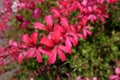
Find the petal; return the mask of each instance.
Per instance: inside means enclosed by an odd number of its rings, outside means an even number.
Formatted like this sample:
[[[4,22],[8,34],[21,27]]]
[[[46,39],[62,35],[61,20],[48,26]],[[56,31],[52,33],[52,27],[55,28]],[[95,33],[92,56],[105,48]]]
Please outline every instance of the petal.
[[[35,23],[34,24],[34,28],[36,28],[42,30],[48,31],[47,27],[44,26],[46,25],[41,24],[43,23],[37,22]]]
[[[23,54],[21,52],[18,57],[18,63],[21,64],[22,64],[22,62],[24,58]]]
[[[69,34],[71,37],[71,39],[70,39],[74,46],[77,45],[78,41],[78,35],[75,33],[70,32]]]
[[[33,32],[30,37],[30,41],[34,46],[36,44],[38,37],[38,33],[37,32]]]
[[[116,75],[111,75],[109,78],[110,80],[114,80],[118,79],[118,76]]]
[[[29,44],[29,35],[28,34],[24,34],[22,37],[22,41],[27,44]]]
[[[89,36],[93,35],[91,34],[93,33],[88,30],[86,30],[86,31]]]
[[[56,9],[52,9],[52,12],[55,18],[56,17],[57,18],[61,16],[59,11]]]
[[[0,58],[0,66],[3,66],[4,64],[4,59],[2,58]]]
[[[116,74],[119,75],[120,75],[120,68],[116,68],[115,71]]]
[[[68,22],[67,18],[61,18],[61,25],[67,30],[69,25]]]
[[[34,19],[39,18],[41,15],[42,9],[40,8],[36,8],[33,12],[32,16],[33,16]]]
[[[52,16],[50,15],[49,15],[45,16],[45,18],[46,24],[49,30],[52,30],[53,20],[52,21]]]
[[[9,45],[17,47],[18,45],[16,44],[18,43],[12,40],[9,40]]]
[[[83,35],[86,40],[87,33],[85,29],[83,29]]]
[[[30,48],[27,52],[26,57],[29,58],[34,57],[35,53],[35,49],[34,48]]]
[[[59,49],[58,50],[58,54],[60,58],[62,61],[63,63],[66,59],[66,57],[64,53]]]
[[[46,55],[49,55],[50,52],[41,48],[40,46],[38,50],[42,53]]]
[[[57,48],[54,48],[48,57],[48,63],[52,64],[55,63],[57,54]]]
[[[98,78],[97,77],[93,77],[93,80],[98,80]]]
[[[67,53],[71,54],[72,52],[71,47],[67,46],[61,46],[63,45],[59,46],[60,49]]]
[[[60,25],[56,24],[54,27],[54,32],[53,30],[52,39],[56,42],[54,43],[58,43],[59,42],[62,35],[61,31],[62,33],[62,27]]]
[[[39,51],[37,49],[36,52],[36,58],[39,63],[42,62],[42,57]]]
[[[41,37],[40,43],[45,45],[46,46],[54,47],[54,42],[51,40],[45,37],[43,37],[42,39]]]
[[[65,42],[66,46],[72,47],[72,44],[69,38],[67,36]]]

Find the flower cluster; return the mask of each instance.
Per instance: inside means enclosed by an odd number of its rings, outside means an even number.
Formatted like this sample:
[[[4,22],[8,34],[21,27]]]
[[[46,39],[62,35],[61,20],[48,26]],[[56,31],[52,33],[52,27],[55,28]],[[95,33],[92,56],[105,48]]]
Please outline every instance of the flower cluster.
[[[92,35],[92,31],[90,30],[94,27],[92,25],[96,24],[97,23],[104,24],[109,16],[108,9],[110,4],[112,3],[116,4],[118,0],[55,0],[53,6],[47,6],[48,11],[44,11],[42,7],[38,7],[38,5],[43,5],[50,2],[50,0],[13,0],[15,1],[9,0],[3,0],[5,6],[5,10],[1,10],[0,14],[5,14],[3,15],[2,16],[2,21],[4,22],[0,22],[0,30],[3,30],[5,26],[6,22],[8,22],[8,20],[12,18],[12,14],[14,13],[16,17],[14,17],[19,24],[19,30],[23,29],[27,32],[24,32],[20,35],[21,37],[19,41],[14,41],[14,39],[10,39],[9,42],[9,47],[5,48],[6,49],[1,48],[0,59],[1,64],[4,64],[4,58],[10,55],[12,59],[11,61],[15,61],[18,60],[18,63],[22,63],[24,59],[28,60],[32,58],[36,59],[36,61],[40,63],[44,62],[43,56],[47,56],[47,60],[48,64],[54,64],[58,59],[59,58],[63,63],[67,59],[66,55],[71,55],[72,53],[72,48],[77,46],[79,41],[79,39],[87,39],[87,37]],[[23,11],[25,10],[31,12],[31,16],[28,17],[32,18],[32,20],[28,20],[30,19],[24,17],[21,13],[23,9]],[[7,50],[6,54],[1,54],[6,51]],[[113,76],[109,78],[112,80],[114,76]],[[96,76],[93,80],[97,80]],[[118,72],[116,72],[118,79]],[[80,76],[78,80],[81,80]],[[84,79],[89,80],[89,78]],[[119,69],[115,70],[118,71],[118,70]]]
[[[30,58],[32,57],[37,59],[38,62],[42,62],[42,55],[47,55],[48,57],[48,62],[51,64],[55,63],[57,55],[58,55],[62,62],[66,60],[66,53],[71,54],[72,52],[72,47],[74,47],[78,44],[79,38],[86,39],[88,35],[90,36],[92,35],[92,31],[91,33],[90,29],[92,26],[91,27],[90,23],[94,24],[93,23],[100,20],[103,23],[101,24],[105,23],[105,19],[109,17],[108,13],[107,12],[107,6],[103,4],[106,2],[109,3],[115,3],[118,1],[114,0],[106,0],[108,1],[102,0],[80,0],[82,1],[76,0],[56,0],[56,4],[58,5],[52,7],[50,10],[51,14],[47,15],[45,15],[44,20],[45,20],[45,24],[44,24],[41,22],[34,22],[33,28],[34,28],[33,32],[29,35],[28,33],[23,34],[20,42],[19,43],[10,41],[10,45],[11,45],[18,49],[18,62],[21,63],[22,63],[22,61],[25,57]],[[15,9],[15,7],[21,8],[21,9],[25,8],[32,11],[32,17],[35,19],[40,17],[42,13],[44,13],[42,9],[36,7],[37,2],[39,2],[41,5],[45,2],[41,0],[39,0],[35,2],[31,0],[31,1],[24,0],[20,0],[20,1],[14,1],[13,4],[8,5],[6,1],[4,1],[6,8],[11,11],[11,8],[13,9],[13,12],[17,12]],[[27,30],[27,25],[31,23],[29,20],[24,19],[24,17],[20,15],[17,15],[16,17],[19,22],[21,23],[19,27],[22,27]],[[74,13],[72,12],[77,12],[76,21],[75,23],[70,23],[70,20],[72,20],[71,13]],[[40,31],[40,33],[35,31],[35,30]],[[14,5],[17,3],[18,2],[18,5]],[[9,6],[13,6],[10,8]]]

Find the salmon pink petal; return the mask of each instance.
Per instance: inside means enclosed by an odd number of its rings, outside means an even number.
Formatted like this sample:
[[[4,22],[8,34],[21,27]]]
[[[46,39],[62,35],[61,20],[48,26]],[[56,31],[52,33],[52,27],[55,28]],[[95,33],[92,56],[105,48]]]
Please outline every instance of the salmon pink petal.
[[[66,57],[64,53],[59,49],[58,50],[58,54],[60,58],[62,61],[63,63],[66,59]]]
[[[45,16],[45,18],[46,24],[49,30],[52,30],[53,20],[52,21],[52,16],[50,15],[49,15]]]
[[[37,49],[36,52],[36,58],[38,62],[42,62],[42,57],[39,51]]]
[[[52,51],[48,57],[48,63],[52,64],[55,63],[57,54],[57,48],[55,47]]]
[[[43,24],[39,22],[35,22],[34,24],[34,28],[42,30],[48,31],[47,26],[46,28],[44,24],[43,26]]]
[[[71,47],[67,46],[61,46],[63,45],[59,46],[60,49],[67,53],[71,54],[72,50],[71,51]]]
[[[41,39],[40,43],[45,45],[46,46],[54,47],[54,45],[53,41],[45,37],[41,38]]]
[[[24,34],[22,37],[22,41],[27,44],[29,44],[29,35],[28,34]]]

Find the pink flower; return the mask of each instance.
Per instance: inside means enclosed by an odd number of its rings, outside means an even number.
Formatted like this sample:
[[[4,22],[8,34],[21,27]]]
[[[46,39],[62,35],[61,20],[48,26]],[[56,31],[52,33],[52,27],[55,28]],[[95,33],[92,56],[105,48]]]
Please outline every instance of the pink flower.
[[[41,52],[39,51],[39,49],[38,49],[39,47],[37,46],[38,33],[37,32],[33,32],[30,36],[28,34],[25,34],[22,37],[23,44],[22,44],[23,46],[20,47],[23,48],[23,51],[19,54],[18,61],[19,63],[22,63],[22,61],[25,57],[29,59],[29,58],[36,58],[36,59],[38,62],[42,62],[42,56],[41,56]],[[26,47],[24,47],[25,45]],[[24,49],[25,49],[25,50]],[[26,50],[27,49],[27,50]]]
[[[41,39],[40,43],[46,46],[47,49],[48,47],[51,48],[48,53],[48,62],[51,64],[55,63],[57,54],[58,54],[59,58],[63,61],[67,60],[66,59],[66,57],[64,53],[62,52],[65,52],[71,54],[71,47],[67,46],[63,46],[61,43],[62,36],[62,32],[63,28],[59,25],[57,23],[54,27],[53,33],[52,33],[50,38],[44,37]]]
[[[34,17],[32,18],[36,18],[35,19],[40,17],[41,15],[42,9],[40,8],[36,8],[33,12],[32,16]]]
[[[6,24],[4,22],[0,22],[0,30],[5,30],[6,28]]]
[[[32,1],[28,1],[30,2],[26,3],[26,7],[25,5],[26,9],[30,10],[34,10],[35,8],[35,3]]]
[[[38,37],[38,33],[37,32],[33,32],[30,36],[28,34],[24,34],[22,37],[22,41],[29,46],[33,46],[36,45]]]
[[[27,27],[30,23],[28,20],[24,20],[19,26],[20,28],[27,29]]]
[[[46,27],[44,24],[43,24],[39,22],[35,22],[34,24],[34,28],[41,29],[39,30],[44,30],[50,32],[48,31],[52,31],[53,20],[51,15],[49,15],[45,16]]]
[[[59,11],[59,9],[55,8],[54,8],[50,11],[52,12],[54,17],[59,18],[61,17],[61,15]]]
[[[25,21],[24,20],[23,16],[19,15],[15,17],[17,18],[16,19],[21,22]]]
[[[115,70],[115,74],[110,76],[109,79],[110,80],[119,80],[120,78],[120,68],[116,68]]]
[[[105,0],[109,3],[117,3],[117,0]]]

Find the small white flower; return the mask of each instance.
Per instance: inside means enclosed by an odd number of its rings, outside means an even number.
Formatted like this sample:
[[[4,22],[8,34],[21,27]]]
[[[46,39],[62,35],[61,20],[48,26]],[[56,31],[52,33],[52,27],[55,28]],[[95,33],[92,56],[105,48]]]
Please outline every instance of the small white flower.
[[[18,5],[18,0],[15,0],[12,5],[11,7],[13,12],[15,12],[16,14]]]

